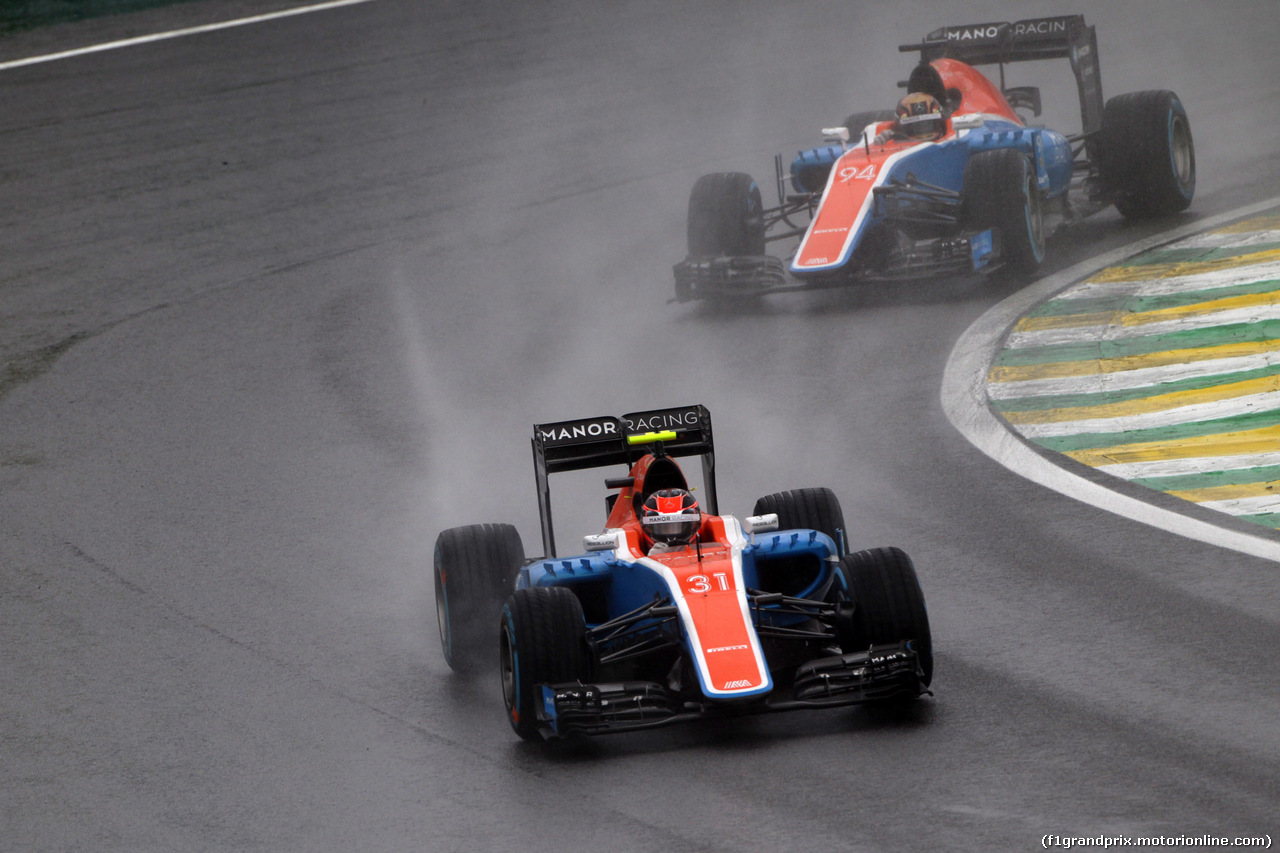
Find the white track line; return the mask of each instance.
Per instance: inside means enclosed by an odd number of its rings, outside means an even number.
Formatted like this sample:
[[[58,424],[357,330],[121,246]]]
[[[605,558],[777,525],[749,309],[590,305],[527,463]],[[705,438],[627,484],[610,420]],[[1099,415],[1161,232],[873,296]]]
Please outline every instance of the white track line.
[[[1271,496],[1200,502],[1199,506],[1233,515],[1258,515],[1262,514],[1280,512],[1280,496]]]
[[[1141,430],[1218,420],[1226,418],[1280,410],[1280,391],[1267,391],[1260,393],[1252,394],[1146,412],[1141,414],[1039,423],[1014,424],[1020,433],[1030,439],[1086,434],[1124,433]]]
[[[8,61],[0,62],[0,70],[4,70],[81,56],[89,54],[226,29],[293,16],[371,2],[374,0],[331,0],[325,2],[232,20],[142,36],[49,54]]]
[[[1183,276],[1149,279],[1133,279],[1108,282],[1086,282],[1072,289],[1071,299],[1097,298],[1118,295],[1135,295],[1133,285],[1141,281],[1142,287],[1138,294],[1145,297],[1178,294],[1198,290],[1210,291],[1280,277],[1280,261],[1270,261],[1265,263],[1226,269],[1220,271],[1189,274]]]
[[[993,400],[1012,400],[1045,396],[1085,394],[1150,388],[1182,380],[1212,377],[1263,369],[1280,363],[1280,347],[1250,355],[1133,369],[1081,375],[1077,376],[992,382],[987,390]]]
[[[1231,530],[1114,492],[1101,484],[1067,471],[1033,449],[1019,436],[1010,431],[989,407],[986,388],[988,371],[1002,343],[1003,336],[1016,321],[1054,293],[1103,268],[1160,245],[1280,206],[1279,197],[1205,219],[1098,256],[1037,282],[1005,299],[976,320],[957,341],[946,366],[940,398],[947,418],[966,439],[1003,466],[1025,478],[1083,502],[1178,535],[1274,561],[1280,562],[1280,541],[1239,531]]]
[[[1266,453],[1218,456],[1206,456],[1181,459],[1157,460],[1132,463],[1119,463],[1095,466],[1097,470],[1128,480],[1191,475],[1276,466],[1280,466],[1280,451]]]
[[[1046,346],[1057,346],[1104,341],[1116,341],[1202,330],[1220,326],[1270,321],[1280,319],[1280,304],[1266,303],[1259,305],[1230,309],[1129,326],[1110,323],[1066,328],[1013,332],[1005,343],[1005,349],[1017,349]]]

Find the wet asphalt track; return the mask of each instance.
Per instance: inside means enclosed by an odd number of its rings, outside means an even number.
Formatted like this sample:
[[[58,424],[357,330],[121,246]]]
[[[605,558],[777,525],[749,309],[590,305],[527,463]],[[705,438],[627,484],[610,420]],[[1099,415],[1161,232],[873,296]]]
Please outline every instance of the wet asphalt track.
[[[943,369],[957,336],[1013,286],[959,282],[781,298],[728,315],[664,303],[682,243],[686,191],[701,172],[744,168],[769,185],[772,153],[812,145],[820,126],[893,101],[911,60],[895,49],[940,24],[1008,19],[1002,4],[930,2],[858,12],[845,3],[710,3],[606,10],[592,4],[378,3],[3,73],[0,82],[0,660],[0,848],[15,850],[787,850],[1030,849],[1045,835],[1276,834],[1280,624],[1278,566],[1134,524],[1017,478],[974,449],[945,420],[938,395]],[[503,720],[495,684],[452,677],[437,650],[428,566],[437,530],[476,520],[514,521],[531,550],[539,537],[527,439],[532,422],[703,402],[715,415],[723,509],[744,514],[759,493],[827,484],[839,493],[857,545],[899,544],[915,557],[930,606],[937,651],[936,695],[902,716],[863,710],[795,714],[645,733],[550,750],[518,743]],[[1273,47],[1280,34],[1270,3],[1090,2],[1068,9],[1032,2],[1016,17],[1080,10],[1099,27],[1104,92],[1173,87],[1189,107],[1201,170],[1193,217],[1221,212],[1280,192],[1280,148],[1258,123],[1258,106],[1280,102]],[[1052,243],[1048,272],[1157,231],[1106,213]],[[562,542],[601,523],[599,475],[571,476],[554,488]],[[100,24],[59,30],[64,40],[91,37]]]

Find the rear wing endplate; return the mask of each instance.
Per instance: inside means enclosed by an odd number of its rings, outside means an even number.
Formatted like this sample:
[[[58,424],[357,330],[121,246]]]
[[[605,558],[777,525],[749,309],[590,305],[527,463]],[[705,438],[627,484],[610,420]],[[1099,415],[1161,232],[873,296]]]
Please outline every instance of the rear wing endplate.
[[[544,552],[547,558],[556,557],[550,499],[549,474],[621,464],[629,466],[660,442],[664,454],[674,457],[697,455],[701,457],[706,510],[712,514],[718,514],[715,480],[714,449],[710,413],[703,405],[633,412],[620,417],[608,416],[535,425],[532,443]]]
[[[1082,133],[1088,135],[1100,130],[1103,106],[1095,28],[1085,24],[1083,15],[1070,15],[1009,22],[999,22],[939,28],[928,34],[922,43],[898,46],[901,52],[920,52],[922,63],[941,58],[953,58],[971,65],[1001,64],[1001,88],[1005,89],[1003,65],[1008,63],[1063,58],[1069,58],[1077,81],[1081,105]]]

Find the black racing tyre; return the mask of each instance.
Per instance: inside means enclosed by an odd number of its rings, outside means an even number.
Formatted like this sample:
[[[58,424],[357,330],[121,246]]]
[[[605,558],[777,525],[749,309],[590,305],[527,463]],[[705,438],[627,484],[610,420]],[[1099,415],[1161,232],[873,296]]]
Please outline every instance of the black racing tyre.
[[[1105,105],[1097,155],[1100,175],[1105,186],[1112,192],[1117,209],[1126,217],[1140,219],[1170,215],[1187,209],[1194,195],[1196,180],[1194,144],[1186,111],[1175,93],[1165,90],[1152,90],[1124,94],[1110,99]]]
[[[1003,257],[1006,268],[1017,275],[1030,276],[1037,271],[1044,257],[1045,237],[1041,196],[1035,170],[1026,154],[1017,149],[1006,148],[979,152],[970,157],[964,172],[962,198],[962,219],[967,229],[978,230],[994,227],[1000,230]]]
[[[886,121],[896,121],[897,117],[895,110],[874,110],[854,113],[846,118],[843,124],[849,131],[851,144],[856,144],[861,138],[863,131],[868,125]]]
[[[765,254],[765,229],[760,189],[754,180],[745,173],[728,172],[703,175],[695,184],[691,193],[688,211],[688,253],[691,257],[758,256]]]
[[[451,668],[458,673],[473,673],[492,666],[495,654],[493,626],[524,562],[524,551],[518,531],[510,524],[477,524],[445,530],[438,535],[434,552],[434,576],[437,618],[444,656]]]
[[[784,491],[758,498],[751,514],[757,516],[776,512],[779,519],[779,529],[814,529],[824,533],[832,538],[840,552],[844,553],[847,540],[842,509],[837,497],[828,487]]]
[[[912,562],[906,553],[897,548],[890,547],[854,552],[843,557],[838,565],[842,583],[850,590],[854,605],[853,623],[842,632],[838,631],[838,639],[845,652],[860,651],[874,644],[910,641],[918,656],[923,675],[923,686],[929,686],[933,672],[932,643],[927,611],[922,591]]]
[[[541,701],[540,685],[591,681],[591,656],[586,640],[586,628],[579,599],[565,587],[539,587],[518,590],[508,598],[502,610],[500,629],[500,661],[503,696],[509,722],[516,733],[525,740],[538,739],[539,733],[536,710]]]

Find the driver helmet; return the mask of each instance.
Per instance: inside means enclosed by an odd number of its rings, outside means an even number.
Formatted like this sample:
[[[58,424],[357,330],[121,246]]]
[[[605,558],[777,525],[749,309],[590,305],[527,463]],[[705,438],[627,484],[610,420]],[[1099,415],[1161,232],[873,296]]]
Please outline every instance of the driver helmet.
[[[907,137],[915,139],[928,138],[940,138],[946,131],[946,120],[940,104],[933,96],[922,92],[915,92],[903,97],[896,108],[898,130]]]
[[[668,545],[685,545],[691,543],[701,524],[701,514],[697,501],[691,493],[684,489],[674,488],[656,491],[645,500],[641,513],[642,529],[651,540]]]

